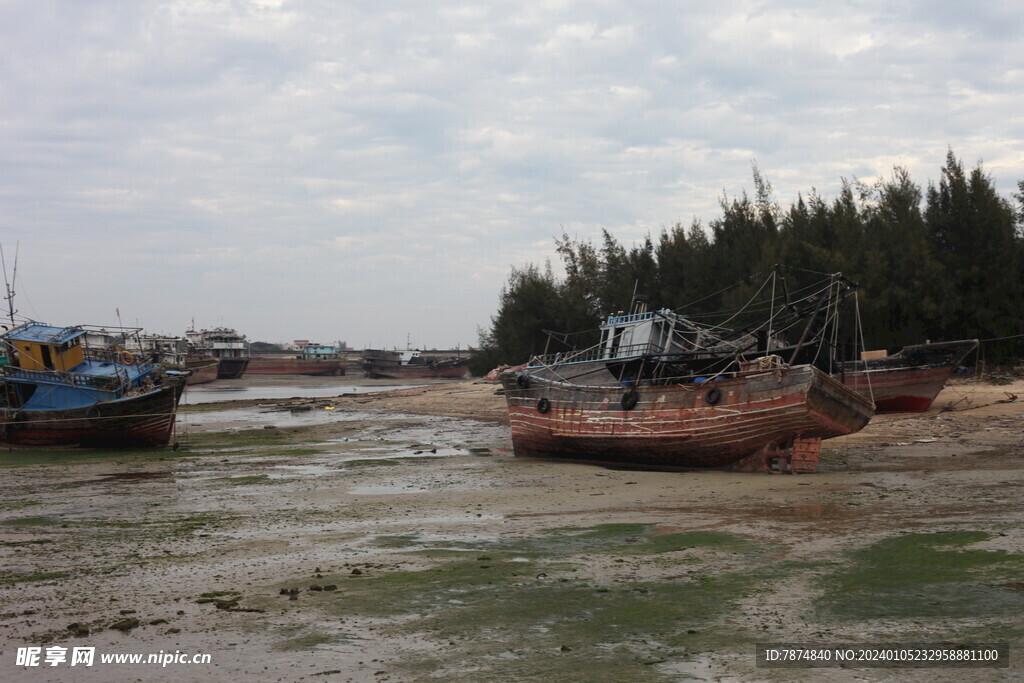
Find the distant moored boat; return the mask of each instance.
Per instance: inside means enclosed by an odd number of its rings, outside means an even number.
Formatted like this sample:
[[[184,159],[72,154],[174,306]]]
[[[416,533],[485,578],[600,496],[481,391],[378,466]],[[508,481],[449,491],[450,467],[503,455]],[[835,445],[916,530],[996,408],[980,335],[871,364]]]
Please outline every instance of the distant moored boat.
[[[209,330],[205,329],[198,331],[192,328],[185,332],[185,336],[188,341],[190,355],[215,359],[219,362],[217,379],[238,379],[244,375],[248,366],[250,357],[249,344],[245,336],[230,328],[218,327]]]
[[[457,379],[465,377],[468,370],[468,359],[455,358],[432,359],[423,356],[421,351],[408,349],[403,351],[365,350],[363,358],[364,376],[371,378],[406,379],[433,378],[444,378]]]

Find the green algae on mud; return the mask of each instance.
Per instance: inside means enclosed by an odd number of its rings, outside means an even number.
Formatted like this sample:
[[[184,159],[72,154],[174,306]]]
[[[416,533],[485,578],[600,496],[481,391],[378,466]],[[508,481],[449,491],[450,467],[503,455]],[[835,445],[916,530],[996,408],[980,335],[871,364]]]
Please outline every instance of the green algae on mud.
[[[382,571],[373,569],[361,574],[325,574],[319,581],[338,583],[338,593],[309,595],[285,605],[284,609],[318,609],[335,618],[390,620],[382,630],[392,636],[425,637],[439,642],[438,654],[406,659],[401,665],[409,674],[443,669],[457,658],[478,675],[569,677],[575,680],[615,680],[672,678],[651,665],[671,660],[682,661],[692,652],[723,647],[738,648],[755,641],[721,619],[772,576],[757,570],[767,548],[742,536],[715,532],[660,533],[655,524],[610,524],[584,528],[549,529],[531,537],[468,541],[429,541],[406,535],[377,537],[378,546],[404,548],[406,555],[431,562],[428,569]],[[715,564],[722,551],[729,553],[730,569],[696,571],[690,549]],[[323,634],[289,632],[281,648],[294,649],[315,635],[322,644]],[[619,563],[619,577],[593,570],[595,564]],[[655,567],[656,577],[642,571],[640,566]]]
[[[179,440],[182,449],[189,451],[205,451],[227,449],[238,449],[265,446],[287,446],[302,443],[301,438],[296,433],[300,428],[278,429],[249,429],[229,431],[194,432]]]
[[[6,571],[0,573],[0,586],[9,586],[21,583],[40,583],[53,580],[66,578],[72,575],[70,572],[26,572]]]
[[[283,448],[261,452],[260,455],[274,457],[278,456],[285,457],[303,457],[321,455],[326,452],[320,448],[312,448],[294,447],[292,448]]]
[[[373,422],[356,420],[336,423],[293,426],[266,425],[261,427],[248,427],[237,429],[218,429],[207,431],[190,430],[179,435],[178,442],[182,450],[199,450],[215,448],[237,448],[257,446],[282,446],[293,447],[297,446],[318,447],[324,446],[323,430],[328,427],[335,444],[337,439],[362,433]],[[372,439],[376,444],[380,444],[380,440]]]
[[[764,548],[755,541],[733,534],[705,531],[667,532],[652,524],[633,523],[629,524],[605,524],[581,529],[568,527],[542,530],[536,537],[507,538],[492,542],[482,541],[435,540],[423,539],[414,534],[376,537],[374,543],[382,547],[402,548],[478,550],[500,550],[529,557],[551,557],[576,553],[597,552],[617,556],[663,554],[691,549],[714,550],[730,553],[759,553]]]
[[[389,467],[401,465],[418,464],[425,464],[435,459],[430,457],[414,456],[396,456],[394,457],[364,458],[360,459],[351,459],[342,461],[338,464],[346,468],[363,467]]]
[[[27,527],[50,526],[56,526],[64,523],[64,520],[49,516],[37,516],[33,517],[11,518],[0,521],[0,526],[9,527]]]
[[[923,618],[964,619],[1012,616],[1024,612],[1024,595],[1008,587],[1024,578],[1024,554],[973,548],[969,546],[991,539],[994,535],[981,531],[951,531],[934,533],[913,533],[887,538],[853,552],[848,565],[820,578],[824,593],[818,601],[819,610],[823,615],[842,619]]]
[[[734,534],[704,531],[670,532],[650,524],[635,524],[605,524],[583,529],[560,528],[547,530],[543,534],[552,540],[546,543],[542,538],[537,540],[545,551],[553,550],[552,544],[565,544],[582,550],[603,549],[611,553],[628,555],[657,554],[686,550],[692,548],[712,549],[729,552],[744,553],[755,553],[763,548],[754,541]]]
[[[16,510],[43,505],[43,501],[34,499],[26,500],[20,500],[9,499],[5,500],[0,500],[0,512],[12,512]]]
[[[118,464],[134,465],[183,457],[183,454],[167,449],[157,448],[123,449],[53,448],[55,449],[13,448],[0,451],[0,468],[58,464],[62,465],[91,464],[104,461],[114,461]]]
[[[193,513],[187,516],[153,520],[141,519],[84,519],[75,519],[68,517],[40,517],[18,518],[0,521],[0,526],[22,528],[45,527],[57,527],[66,528],[95,535],[104,534],[115,534],[121,532],[144,533],[150,536],[172,536],[187,535],[199,530],[206,530],[222,525],[228,525],[235,521],[235,516],[216,513]]]
[[[733,618],[742,603],[779,590],[780,577],[816,575],[824,594],[810,603],[803,622],[811,628],[850,624],[862,619],[885,618],[889,626],[912,637],[926,618],[950,638],[1003,639],[1024,633],[1013,619],[1024,607],[1024,555],[971,547],[994,536],[976,531],[909,534],[879,540],[836,561],[795,562],[777,554],[778,548],[737,534],[709,531],[678,531],[652,524],[633,523],[544,529],[527,536],[497,538],[433,537],[410,533],[372,537],[372,544],[412,561],[416,569],[378,566],[362,573],[326,572],[317,581],[339,584],[337,593],[304,592],[298,600],[281,603],[262,597],[266,607],[301,615],[306,624],[336,623],[338,627],[325,630],[308,626],[279,630],[281,650],[290,651],[314,644],[328,647],[357,638],[350,625],[368,622],[379,637],[434,642],[435,650],[419,648],[391,666],[393,672],[409,676],[472,673],[472,678],[579,680],[677,680],[689,670],[698,672],[701,653],[742,655],[765,635]],[[302,578],[285,585],[304,585]]]
[[[211,412],[217,412],[233,408],[246,407],[246,401],[219,401],[215,402],[194,404],[182,404],[177,407],[177,411],[178,415],[187,414]]]
[[[232,477],[221,477],[213,479],[210,481],[221,483],[232,486],[240,486],[275,483],[270,480],[269,475],[263,474],[258,475],[251,475]]]

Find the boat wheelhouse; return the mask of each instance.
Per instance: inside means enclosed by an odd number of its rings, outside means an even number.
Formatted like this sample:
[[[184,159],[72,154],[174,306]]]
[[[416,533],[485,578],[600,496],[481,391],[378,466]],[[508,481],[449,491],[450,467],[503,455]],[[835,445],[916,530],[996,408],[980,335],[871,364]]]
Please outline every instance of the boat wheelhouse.
[[[219,363],[217,379],[237,379],[243,376],[248,366],[250,357],[249,344],[245,336],[230,328],[218,327],[196,331],[193,327],[185,332],[185,337],[188,342],[191,355],[217,359]]]

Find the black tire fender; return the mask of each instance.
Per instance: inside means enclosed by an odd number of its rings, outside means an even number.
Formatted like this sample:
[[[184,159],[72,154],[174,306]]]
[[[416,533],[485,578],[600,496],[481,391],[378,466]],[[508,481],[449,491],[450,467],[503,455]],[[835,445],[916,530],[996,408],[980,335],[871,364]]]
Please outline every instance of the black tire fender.
[[[721,400],[722,396],[721,391],[718,387],[710,387],[706,393],[704,398],[706,404],[713,406],[718,404]]]
[[[516,380],[516,384],[519,389],[524,390],[528,389],[530,385],[529,377],[525,374],[517,374]]]
[[[548,398],[542,397],[537,401],[536,408],[537,412],[541,414],[547,414],[550,410],[550,402]]]
[[[623,410],[632,410],[637,404],[639,400],[639,395],[635,388],[629,388],[623,395],[620,401],[620,404]]]

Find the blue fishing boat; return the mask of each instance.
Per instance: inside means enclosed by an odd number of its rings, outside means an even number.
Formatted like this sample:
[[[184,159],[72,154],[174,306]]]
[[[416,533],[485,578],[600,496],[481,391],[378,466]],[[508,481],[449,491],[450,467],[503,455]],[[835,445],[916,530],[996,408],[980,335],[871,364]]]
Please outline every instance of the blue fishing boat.
[[[165,370],[143,358],[136,328],[102,328],[91,326],[58,327],[35,321],[28,321],[0,335],[0,339],[10,359],[9,364],[0,368],[0,443],[31,446],[132,447],[163,447],[171,441],[176,410],[189,373]]]

